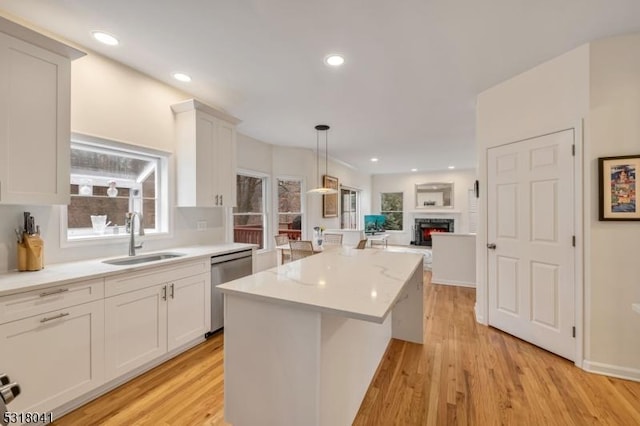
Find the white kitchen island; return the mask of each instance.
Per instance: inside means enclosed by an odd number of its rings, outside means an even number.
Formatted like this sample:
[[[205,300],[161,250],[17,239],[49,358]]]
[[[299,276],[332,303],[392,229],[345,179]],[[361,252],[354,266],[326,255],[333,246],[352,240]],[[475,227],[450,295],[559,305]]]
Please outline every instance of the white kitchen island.
[[[343,247],[283,265],[218,286],[225,295],[224,363],[225,397],[225,420],[236,426],[255,425],[347,425],[352,423],[391,337],[423,344],[423,279],[422,256],[417,254],[355,249]]]

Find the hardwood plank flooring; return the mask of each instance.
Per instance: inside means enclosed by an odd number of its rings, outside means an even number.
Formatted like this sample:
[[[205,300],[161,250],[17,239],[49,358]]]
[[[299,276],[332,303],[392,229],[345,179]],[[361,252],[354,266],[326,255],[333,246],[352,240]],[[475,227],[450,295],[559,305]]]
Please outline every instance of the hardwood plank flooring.
[[[570,362],[495,329],[477,324],[474,317],[475,290],[461,287],[430,285],[430,272],[425,272],[425,345],[392,340],[364,399],[354,425],[608,425],[625,426],[640,425],[640,383],[591,374],[578,369]],[[54,425],[223,425],[223,370],[222,355],[223,335],[219,335],[59,419]]]

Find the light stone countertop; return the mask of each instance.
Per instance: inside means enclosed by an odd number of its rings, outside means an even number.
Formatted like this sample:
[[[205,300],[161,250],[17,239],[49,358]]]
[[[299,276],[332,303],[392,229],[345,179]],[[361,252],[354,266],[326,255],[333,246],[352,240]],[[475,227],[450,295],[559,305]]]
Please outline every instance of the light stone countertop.
[[[632,304],[632,308],[636,313],[640,314],[640,303],[636,303],[638,304]]]
[[[417,269],[422,273],[423,256],[419,254],[394,252],[379,250],[359,250],[349,247],[341,247],[295,261],[217,286],[225,294],[236,295],[290,305],[298,305],[302,308],[378,323],[382,323],[397,301],[403,287]]]
[[[162,266],[194,259],[233,252],[245,249],[250,249],[257,246],[250,244],[228,243],[223,244],[170,248],[151,252],[142,252],[139,256],[144,256],[156,253],[183,253],[184,256],[168,259],[143,263],[135,265],[111,265],[102,262],[105,260],[123,258],[127,256],[103,258],[47,265],[41,271],[30,271],[20,272],[16,271],[0,274],[0,296],[23,292],[87,279],[91,279]]]

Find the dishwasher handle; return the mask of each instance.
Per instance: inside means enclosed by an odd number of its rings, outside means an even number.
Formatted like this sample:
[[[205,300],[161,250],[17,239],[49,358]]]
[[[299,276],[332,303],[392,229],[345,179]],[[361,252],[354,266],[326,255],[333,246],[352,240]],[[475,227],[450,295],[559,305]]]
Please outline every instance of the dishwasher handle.
[[[238,259],[246,258],[250,258],[252,255],[252,249],[238,252],[215,256],[211,256],[211,263],[212,265]]]

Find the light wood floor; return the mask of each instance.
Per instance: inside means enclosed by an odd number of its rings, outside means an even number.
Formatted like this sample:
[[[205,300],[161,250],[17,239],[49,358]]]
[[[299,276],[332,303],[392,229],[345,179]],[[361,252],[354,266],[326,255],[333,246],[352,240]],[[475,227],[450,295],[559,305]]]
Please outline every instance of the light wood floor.
[[[475,294],[473,289],[429,284],[430,272],[425,273],[425,345],[419,345],[393,340],[366,395],[354,424],[359,425],[605,425],[627,426],[640,425],[640,383],[611,378],[587,373],[575,367],[572,363],[497,330],[476,324],[473,313]],[[222,334],[217,336],[58,420],[55,425],[223,425],[223,391]]]

